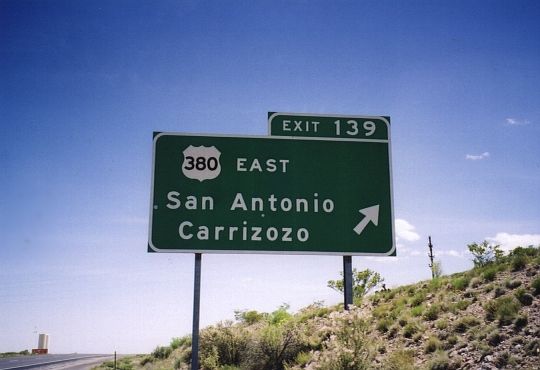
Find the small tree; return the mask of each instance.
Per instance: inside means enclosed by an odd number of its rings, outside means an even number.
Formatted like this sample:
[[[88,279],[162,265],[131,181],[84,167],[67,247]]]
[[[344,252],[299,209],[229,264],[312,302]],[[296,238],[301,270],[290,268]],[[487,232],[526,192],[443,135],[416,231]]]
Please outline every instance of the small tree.
[[[476,243],[476,242],[468,245],[469,252],[473,255],[473,262],[476,267],[482,267],[487,265],[493,262],[500,262],[503,256],[503,253],[499,245],[492,245],[487,242],[488,241],[484,241],[480,244]]]
[[[438,260],[433,263],[432,268],[433,276],[434,278],[438,278],[442,276],[443,272],[442,268],[442,264],[440,260]]]
[[[353,299],[360,299],[366,295],[372,290],[384,281],[380,274],[376,272],[369,269],[358,271],[357,269],[353,269],[352,276],[353,274]],[[328,287],[335,290],[339,292],[344,292],[343,272],[340,272],[342,279],[334,280],[329,280],[327,284]]]

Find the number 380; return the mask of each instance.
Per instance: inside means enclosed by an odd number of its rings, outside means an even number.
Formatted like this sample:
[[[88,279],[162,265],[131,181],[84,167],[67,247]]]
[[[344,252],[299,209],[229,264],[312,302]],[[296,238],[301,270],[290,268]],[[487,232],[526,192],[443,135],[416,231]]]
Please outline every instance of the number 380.
[[[216,170],[218,166],[218,162],[217,158],[213,157],[198,157],[186,156],[184,164],[185,162],[184,169],[187,170],[191,170],[195,169],[199,171],[203,171],[207,169],[212,171]]]

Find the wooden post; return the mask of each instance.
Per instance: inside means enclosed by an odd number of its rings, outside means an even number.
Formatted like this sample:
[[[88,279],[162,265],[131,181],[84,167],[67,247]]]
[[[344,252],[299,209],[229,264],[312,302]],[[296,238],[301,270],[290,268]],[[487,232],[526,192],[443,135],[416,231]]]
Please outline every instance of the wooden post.
[[[431,236],[429,236],[428,239],[428,244],[429,252],[428,257],[430,258],[430,262],[429,266],[431,270],[432,275],[432,279],[436,278],[435,277],[434,268],[434,261],[433,250],[433,246],[431,240]]]

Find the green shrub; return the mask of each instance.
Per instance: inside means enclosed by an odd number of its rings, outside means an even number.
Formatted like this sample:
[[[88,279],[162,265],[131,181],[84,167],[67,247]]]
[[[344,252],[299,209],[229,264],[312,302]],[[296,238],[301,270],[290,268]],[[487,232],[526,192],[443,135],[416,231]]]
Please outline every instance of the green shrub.
[[[428,365],[428,369],[431,370],[449,370],[451,367],[450,358],[449,360],[448,354],[444,351],[440,350],[435,353],[435,354],[433,358],[429,361]]]
[[[295,364],[302,367],[306,365],[311,359],[311,354],[308,352],[299,352],[296,357],[295,360]]]
[[[492,352],[492,348],[483,340],[476,340],[472,342],[472,348],[477,351],[480,352],[481,356],[483,357],[491,353]]]
[[[502,338],[498,330],[495,330],[489,334],[486,339],[489,345],[494,346],[496,346],[501,343],[502,339]]]
[[[403,336],[407,338],[410,338],[419,331],[419,329],[417,325],[413,323],[408,323],[403,329]]]
[[[437,337],[441,340],[446,340],[449,335],[450,334],[446,331],[443,330],[438,333],[437,332]]]
[[[421,340],[423,336],[421,332],[414,334],[412,338],[413,341],[417,343]]]
[[[438,338],[431,336],[433,337],[429,337],[425,345],[425,353],[431,353],[441,348],[441,343]]]
[[[441,313],[442,312],[448,312],[450,310],[450,306],[448,302],[443,300],[444,301],[439,301],[439,305]]]
[[[388,335],[389,338],[392,338],[396,336],[399,331],[399,329],[397,325],[393,325],[389,330],[387,335]]]
[[[396,305],[400,307],[404,307],[407,304],[408,300],[406,296],[400,296],[400,297],[396,299],[395,304]]]
[[[534,290],[534,294],[537,295],[539,295],[540,293],[540,277],[536,277],[531,284],[531,288]]]
[[[514,289],[518,287],[522,284],[520,280],[514,279],[516,280],[508,280],[505,282],[505,286],[509,289]]]
[[[251,341],[250,335],[246,328],[242,326],[236,325],[229,321],[212,326],[210,326],[201,331],[200,338],[200,352],[201,362],[204,358],[209,368],[211,364],[224,365],[238,365],[241,363],[243,354],[246,352],[248,345]]]
[[[298,321],[303,323],[313,318],[318,317],[322,317],[326,315],[331,312],[331,309],[322,305],[322,302],[316,302],[301,310],[297,316]]]
[[[474,243],[468,245],[469,252],[473,255],[473,262],[476,267],[482,267],[492,263],[502,261],[503,253],[499,245],[490,245],[486,240],[480,244]]]
[[[181,368],[184,363],[184,359],[182,358],[176,358],[173,365],[174,370],[177,370]]]
[[[407,324],[408,320],[406,316],[403,316],[399,318],[398,323],[401,327],[403,327]]]
[[[456,308],[461,311],[465,310],[471,303],[472,302],[466,299],[464,299],[459,301],[458,301],[455,305]]]
[[[205,351],[201,353],[200,358],[200,364],[202,369],[214,370],[218,370],[221,366],[218,351],[216,347],[209,347],[211,348],[206,348]]]
[[[373,357],[375,354],[375,349],[368,335],[368,331],[369,327],[365,321],[359,317],[351,318],[347,316],[338,320],[336,329],[333,334],[324,344],[323,350],[314,353],[314,362],[318,364],[317,369],[334,370],[339,370],[346,369],[355,370],[370,369]],[[267,367],[261,366],[250,368],[256,370],[264,370],[283,369],[283,364],[275,367]]]
[[[393,288],[392,290],[386,291],[384,294],[385,299],[388,301],[393,300],[396,294],[396,292]]]
[[[376,326],[377,330],[382,333],[386,333],[391,325],[393,321],[389,318],[384,318],[379,320]]]
[[[461,277],[460,277],[453,279],[451,283],[453,288],[456,290],[464,291],[469,285],[470,281],[470,278],[467,276],[463,276]]]
[[[383,366],[384,370],[415,370],[414,361],[414,352],[410,350],[398,350],[391,353],[386,359]]]
[[[265,317],[266,319],[267,314],[263,313],[258,313],[260,312],[253,310],[245,311],[237,310],[239,311],[235,311],[235,319],[241,323],[243,323],[247,325],[252,325],[263,320]]]
[[[152,357],[156,359],[167,359],[172,352],[172,348],[171,347],[163,346],[159,346],[155,348],[155,349],[151,354]]]
[[[183,336],[185,337],[180,337],[172,338],[171,340],[170,347],[174,350],[178,348],[186,346],[186,347],[191,346],[191,336]]]
[[[131,359],[127,358],[120,358],[116,363],[116,367],[114,361],[108,361],[104,362],[102,366],[106,368],[106,369],[127,370],[132,370],[133,368],[133,364],[131,363]]]
[[[504,351],[497,356],[494,362],[498,369],[507,368],[505,367],[511,363],[512,363],[512,359],[508,351]]]
[[[421,304],[420,306],[413,307],[411,310],[411,314],[413,317],[417,317],[422,315],[424,308]]]
[[[448,321],[445,319],[440,319],[435,323],[435,327],[440,330],[446,329],[448,326]]]
[[[519,302],[513,297],[509,296],[504,296],[493,300],[489,301],[484,305],[484,309],[486,314],[486,319],[492,321],[496,319],[498,320],[500,325],[507,325],[511,323],[516,318],[521,306]]]
[[[451,335],[447,337],[447,344],[445,345],[446,349],[449,349],[453,347],[458,341],[458,337],[455,335]]]
[[[428,287],[430,292],[434,292],[439,291],[441,287],[443,284],[443,278],[439,277],[435,277],[435,278],[429,281],[429,283]]]
[[[387,303],[388,304],[382,304],[378,306],[373,309],[372,313],[375,318],[388,318],[388,317],[390,314],[391,304]]]
[[[476,277],[475,277],[471,279],[470,283],[470,287],[475,288],[476,288],[481,285],[482,281],[480,278]]]
[[[426,298],[426,294],[421,292],[419,292],[412,297],[410,301],[410,305],[411,307],[415,307],[420,305],[424,302]]]
[[[498,299],[499,303],[497,310],[497,317],[501,325],[507,325],[511,323],[516,317],[519,311],[521,306],[519,302],[515,298],[511,297],[502,297]]]
[[[238,348],[239,352],[238,354],[242,360],[240,368],[244,369],[262,370],[283,369],[284,363],[294,363],[299,353],[304,351],[305,347],[302,341],[298,327],[289,322],[282,325],[268,324],[254,334],[254,337],[248,342],[245,350]],[[230,364],[236,364],[233,362],[227,362]]]
[[[156,359],[150,355],[145,355],[140,361],[140,365],[144,366],[145,365],[149,363],[151,363]]]
[[[437,319],[440,310],[438,305],[431,305],[431,306],[427,308],[427,309],[424,313],[423,317],[427,320],[429,321],[433,321]]]
[[[476,317],[468,315],[470,316],[465,316],[459,319],[456,323],[454,329],[455,331],[460,333],[464,333],[470,329],[468,328],[471,328],[479,325],[481,323],[480,322]]]
[[[285,322],[290,320],[293,316],[287,310],[291,307],[287,304],[283,304],[276,310],[269,315],[268,320],[271,324],[275,325],[279,325]]]
[[[528,323],[528,319],[527,315],[523,314],[522,315],[518,315],[514,322],[514,325],[517,331],[525,327]]]
[[[521,270],[526,266],[528,261],[528,257],[526,255],[522,254],[517,254],[519,255],[514,256],[511,263],[512,269],[513,271],[517,271]]]
[[[497,268],[495,267],[489,267],[484,271],[482,275],[485,281],[494,281],[497,273]]]
[[[519,300],[521,304],[525,306],[529,306],[532,304],[533,300],[533,296],[526,292],[527,291],[523,288],[518,288],[514,294],[515,297]]]
[[[497,298],[505,294],[506,293],[506,289],[505,288],[501,286],[497,286],[494,291],[494,297]]]
[[[369,295],[367,294],[385,281],[378,272],[373,271],[369,269],[359,271],[355,268],[353,268],[352,273],[352,283],[353,297],[355,301],[361,301],[364,296]],[[343,272],[339,272],[342,278],[337,280],[330,280],[326,283],[328,287],[339,292],[344,292],[343,279]]]
[[[525,345],[525,350],[528,356],[538,356],[540,353],[540,340],[536,339],[534,339]]]

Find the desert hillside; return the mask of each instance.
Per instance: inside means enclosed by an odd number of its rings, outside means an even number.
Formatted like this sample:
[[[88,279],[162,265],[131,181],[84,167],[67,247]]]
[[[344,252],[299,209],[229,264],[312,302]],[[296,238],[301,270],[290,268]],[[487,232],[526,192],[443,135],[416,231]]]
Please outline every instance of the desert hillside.
[[[234,321],[226,321],[201,330],[201,368],[227,370],[322,369],[326,370],[367,369],[538,369],[540,361],[540,254],[538,248],[516,248],[509,256],[498,255],[477,263],[472,270],[375,293],[362,299],[349,311],[344,311],[342,306],[326,307],[318,302],[293,314],[284,305],[271,313],[251,311],[238,312]],[[190,353],[190,337],[174,338],[168,346],[157,347],[152,354],[125,358],[120,365],[120,369],[189,369]],[[111,364],[105,364],[99,369],[105,369]]]

